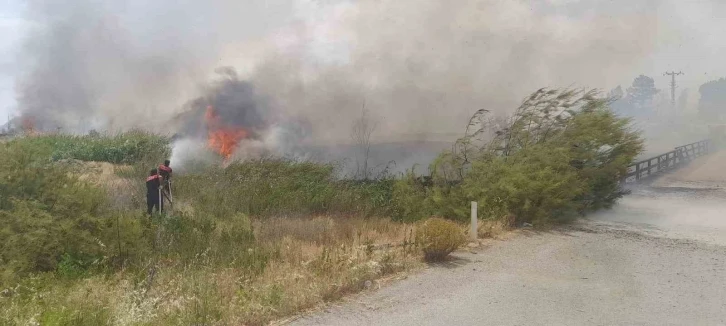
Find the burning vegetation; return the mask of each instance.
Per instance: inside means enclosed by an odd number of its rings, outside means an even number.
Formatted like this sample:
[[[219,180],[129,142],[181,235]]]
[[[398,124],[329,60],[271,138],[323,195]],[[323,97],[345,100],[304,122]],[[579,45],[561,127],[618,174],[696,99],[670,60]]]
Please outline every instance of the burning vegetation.
[[[221,122],[220,118],[216,113],[214,107],[210,105],[207,107],[205,115],[205,123],[208,130],[208,146],[227,161],[229,160],[241,141],[249,136],[249,132],[241,127],[228,126]]]
[[[246,140],[259,140],[261,133],[268,129],[271,123],[269,115],[270,110],[266,100],[257,94],[252,84],[239,78],[233,69],[219,69],[217,78],[201,91],[203,95],[185,104],[185,113],[178,116],[175,123],[181,139],[196,143],[222,157],[226,163],[230,163],[235,153]]]

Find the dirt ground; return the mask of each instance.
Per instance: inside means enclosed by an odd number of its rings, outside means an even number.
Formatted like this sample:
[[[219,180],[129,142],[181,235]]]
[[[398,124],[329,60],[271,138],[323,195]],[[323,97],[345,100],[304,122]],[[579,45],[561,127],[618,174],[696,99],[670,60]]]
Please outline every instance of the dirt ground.
[[[350,299],[345,302],[294,320],[291,325],[726,325],[726,191],[722,190],[726,180],[720,173],[726,165],[726,153],[715,153],[647,187],[636,188],[613,209],[595,214],[576,224],[549,232],[519,231],[511,239],[491,242],[475,253],[461,252],[449,263],[430,267],[423,272]]]

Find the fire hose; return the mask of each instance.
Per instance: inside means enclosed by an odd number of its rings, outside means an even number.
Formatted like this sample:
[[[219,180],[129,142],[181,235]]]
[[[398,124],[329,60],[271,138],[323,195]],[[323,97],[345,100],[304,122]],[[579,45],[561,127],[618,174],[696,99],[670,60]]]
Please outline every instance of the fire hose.
[[[164,192],[165,196],[163,197],[167,198],[170,208],[173,207],[173,200],[171,186],[171,180],[167,180],[169,181],[166,181],[166,191]]]
[[[170,204],[173,204],[173,198],[172,193],[171,180],[168,181],[168,186],[169,198]]]
[[[162,206],[163,204],[163,200],[166,196],[167,197],[170,207],[173,207],[173,200],[171,188],[171,183],[170,181],[166,181],[168,192],[167,191],[163,191],[164,185],[160,186],[158,190],[159,194],[159,210],[162,214],[163,212]]]

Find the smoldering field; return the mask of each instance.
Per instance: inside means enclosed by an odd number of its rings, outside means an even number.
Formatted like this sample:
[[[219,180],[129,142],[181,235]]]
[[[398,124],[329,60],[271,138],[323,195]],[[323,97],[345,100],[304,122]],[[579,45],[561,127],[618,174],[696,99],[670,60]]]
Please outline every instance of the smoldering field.
[[[240,141],[235,158],[256,157],[264,153],[302,158],[355,159],[350,133],[353,122],[366,109],[375,125],[371,142],[389,144],[374,146],[370,154],[373,166],[385,166],[394,160],[400,170],[414,163],[425,164],[461,132],[471,114],[482,107],[501,117],[516,107],[523,97],[540,87],[580,86],[606,89],[632,77],[636,68],[653,52],[661,35],[654,6],[677,12],[677,2],[630,4],[627,9],[581,10],[558,1],[423,1],[306,1],[302,0],[181,2],[175,1],[67,1],[29,0],[26,17],[33,22],[19,59],[22,73],[18,77],[18,108],[23,117],[32,119],[38,129],[82,133],[93,129],[114,132],[136,128],[182,136],[174,154],[176,158],[201,157],[195,149],[204,147],[203,110],[213,103],[227,125],[251,129],[250,136]],[[220,74],[223,80],[236,79],[235,87],[219,86]],[[442,144],[429,141],[435,135],[446,135]]]

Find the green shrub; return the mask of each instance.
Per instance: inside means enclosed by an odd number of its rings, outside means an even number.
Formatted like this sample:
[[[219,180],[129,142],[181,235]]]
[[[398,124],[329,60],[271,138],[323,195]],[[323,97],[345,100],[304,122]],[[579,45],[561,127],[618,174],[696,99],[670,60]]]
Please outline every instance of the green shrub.
[[[498,158],[486,161],[476,161],[465,178],[462,187],[469,198],[478,202],[480,216],[500,218],[509,213],[513,214],[519,223],[526,222],[541,226],[552,222],[563,221],[576,215],[579,206],[576,198],[584,192],[585,182],[579,179],[575,169],[569,165],[569,158],[566,152],[561,149],[538,146],[533,146],[506,159]]]
[[[627,166],[642,152],[643,144],[640,134],[631,130],[629,119],[619,118],[604,105],[585,108],[583,112],[572,117],[570,125],[562,134],[562,146],[570,149],[569,155],[577,170],[578,178],[586,184],[586,190],[577,198],[582,204],[581,210],[585,212],[605,208],[609,208],[626,193],[621,187],[621,179],[627,172]]]
[[[36,201],[46,209],[68,214],[68,210],[94,210],[103,200],[103,193],[77,181],[77,179],[69,176],[67,170],[47,162],[37,161],[34,153],[26,150],[25,146],[14,146],[10,144],[0,145],[0,209],[10,209],[12,199]]]
[[[400,179],[396,181],[392,191],[393,203],[392,213],[396,219],[409,222],[420,220],[429,216],[440,216],[461,221],[467,221],[469,212],[469,200],[465,196],[460,186],[460,182],[456,183],[449,182],[436,176],[424,179],[415,175],[413,171],[409,171]]]
[[[35,160],[32,153],[24,150],[27,144],[13,143],[0,146],[0,205],[0,264],[2,271],[1,283],[29,273],[57,271],[59,275],[71,277],[83,276],[89,268],[96,267],[105,257],[113,261],[136,261],[150,252],[152,237],[143,224],[147,219],[136,210],[129,212],[108,210],[108,197],[103,189],[80,181],[69,173],[65,167]]]
[[[439,261],[445,259],[451,253],[466,242],[465,236],[461,227],[454,222],[441,218],[429,218],[416,229],[416,243],[421,246],[426,260],[431,261]]]
[[[87,274],[88,268],[88,261],[74,257],[68,253],[64,253],[61,257],[57,265],[57,271],[60,276],[63,277],[72,279],[81,277]]]
[[[409,171],[401,178],[395,181],[392,192],[393,204],[393,213],[395,218],[402,221],[416,221],[431,215],[433,208],[427,207],[426,203],[428,196],[428,188],[418,181],[413,171]]]
[[[111,263],[111,267],[134,266],[141,266],[147,262],[149,258],[153,256],[154,252],[154,248],[158,226],[151,223],[149,217],[143,212],[137,211],[116,211],[105,214],[101,219],[99,234],[99,239],[103,245],[104,253],[104,257],[109,260],[105,263]]]
[[[539,225],[567,221],[578,214],[609,207],[624,194],[620,181],[627,171],[627,167],[642,150],[643,142],[639,133],[630,127],[630,120],[617,117],[609,109],[607,99],[599,97],[595,91],[556,90],[541,89],[526,98],[510,119],[494,124],[487,110],[480,110],[470,120],[465,137],[458,140],[452,150],[442,153],[431,167],[432,173],[428,184],[422,183],[411,174],[396,182],[393,191],[393,211],[397,218],[404,220],[414,220],[432,215],[461,220],[467,220],[469,201],[478,201],[480,208],[480,218],[501,218],[513,213],[519,222],[529,222]]]
[[[73,218],[56,217],[41,204],[34,201],[19,201],[15,200],[11,210],[0,210],[0,260],[2,266],[15,274],[20,275],[31,272],[54,271],[65,253],[69,254],[79,261],[83,260],[86,264],[103,255],[103,248],[98,238],[99,221],[90,216],[81,213]]]
[[[69,175],[66,169],[51,164],[35,161],[33,151],[25,151],[25,146],[0,145],[0,216],[0,265],[4,269],[3,275],[20,275],[31,272],[54,271],[65,253],[85,265],[101,256],[103,251],[99,238],[100,222],[98,218],[106,201],[104,192]]]

